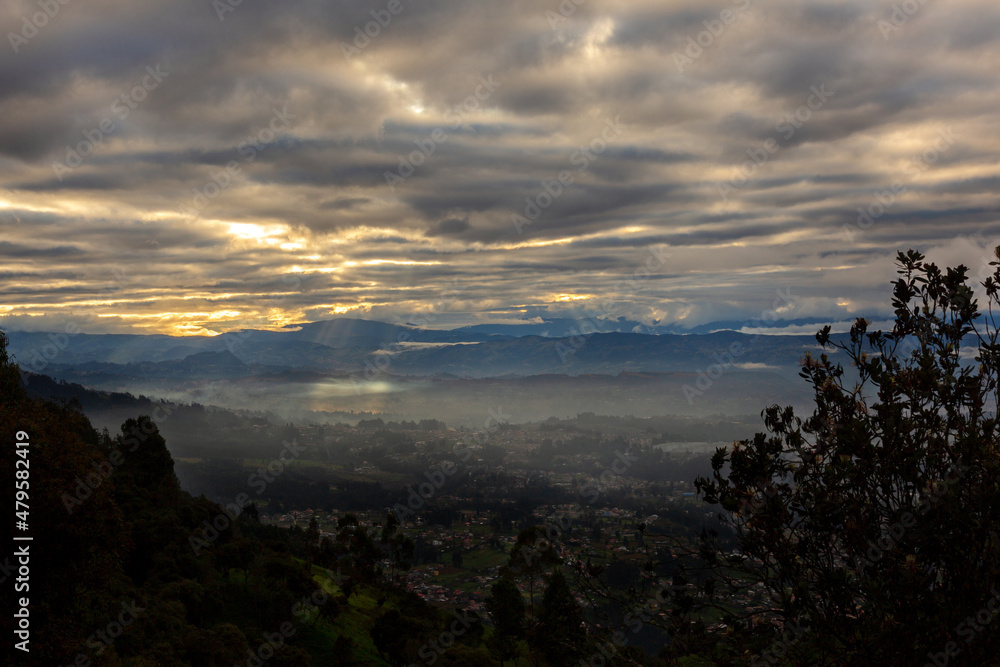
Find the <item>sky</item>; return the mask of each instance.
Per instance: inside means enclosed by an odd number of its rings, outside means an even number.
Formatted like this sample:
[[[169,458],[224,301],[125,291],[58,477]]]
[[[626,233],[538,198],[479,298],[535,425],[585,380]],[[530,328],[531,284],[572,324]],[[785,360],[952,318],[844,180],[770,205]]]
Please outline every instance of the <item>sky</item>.
[[[608,317],[691,326],[731,319],[795,320],[888,316],[896,251],[914,247],[942,265],[966,264],[980,278],[1000,237],[1000,8],[994,0],[793,2],[785,0],[661,1],[634,0],[448,1],[76,0],[4,1],[0,16],[0,327],[16,330],[204,334],[346,317],[443,327],[564,317]]]

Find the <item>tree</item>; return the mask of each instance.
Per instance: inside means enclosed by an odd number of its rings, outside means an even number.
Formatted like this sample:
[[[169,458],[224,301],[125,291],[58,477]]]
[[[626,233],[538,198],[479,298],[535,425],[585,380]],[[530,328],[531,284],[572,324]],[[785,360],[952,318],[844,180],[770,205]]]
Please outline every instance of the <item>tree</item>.
[[[257,506],[256,501],[252,501],[243,511],[243,514],[247,519],[259,524],[260,520],[259,511]]]
[[[314,515],[309,521],[305,533],[305,538],[306,554],[309,559],[314,559],[319,549],[320,537],[320,531],[317,518]]]
[[[640,579],[640,569],[636,562],[631,560],[620,560],[615,558],[607,565],[606,572],[607,581],[609,586],[614,588],[623,589],[636,585]]]
[[[990,306],[982,317],[964,266],[942,270],[913,250],[897,254],[899,269],[892,299],[896,319],[891,331],[868,332],[869,323],[859,318],[846,338],[833,336],[827,326],[815,336],[819,345],[845,359],[847,369],[824,352],[818,359],[807,353],[800,374],[811,386],[816,410],[803,421],[788,407],[771,406],[762,413],[768,431],[715,452],[712,477],[697,479],[696,486],[707,502],[718,505],[740,546],[733,554],[721,549],[717,535],[706,533],[698,547],[706,567],[702,580],[706,595],[763,590],[764,611],[727,617],[728,632],[760,657],[779,642],[792,662],[855,664],[943,664],[958,654],[964,664],[987,664],[1000,651],[1000,632],[983,622],[995,608],[1000,577],[1000,453],[996,415],[1000,356],[994,310],[1000,303],[1000,262],[990,262],[994,273],[982,283]],[[974,356],[963,351],[970,343],[978,347]]]
[[[243,591],[247,591],[247,584],[250,577],[250,569],[255,557],[259,555],[260,549],[260,543],[247,538],[238,538],[225,543],[216,552],[216,562],[218,566],[225,574],[228,581],[229,571],[233,569],[239,569],[243,571]]]
[[[374,646],[379,652],[380,656],[392,665],[402,665],[416,661],[418,649],[428,629],[427,623],[393,609],[388,611],[376,619],[370,633]]]
[[[561,570],[556,568],[548,578],[548,584],[543,594],[539,612],[539,622],[537,630],[532,637],[533,648],[544,656],[550,665],[559,666],[575,665],[582,657],[587,638],[583,623],[582,609],[575,599]]]
[[[408,571],[415,554],[415,542],[402,531],[397,517],[393,512],[387,513],[380,540],[382,549],[389,558],[390,562],[390,582],[395,582],[397,573]]]
[[[504,661],[516,658],[518,654],[518,641],[524,637],[526,622],[524,598],[508,573],[504,573],[491,587],[489,596],[485,601],[485,606],[493,622],[494,630],[490,643],[490,651],[500,662],[502,667]]]
[[[535,599],[535,587],[544,573],[549,569],[561,563],[562,559],[556,552],[554,544],[548,540],[545,526],[536,525],[521,531],[518,536],[512,550],[507,567],[512,574],[526,579],[528,590],[528,603],[533,615]]]

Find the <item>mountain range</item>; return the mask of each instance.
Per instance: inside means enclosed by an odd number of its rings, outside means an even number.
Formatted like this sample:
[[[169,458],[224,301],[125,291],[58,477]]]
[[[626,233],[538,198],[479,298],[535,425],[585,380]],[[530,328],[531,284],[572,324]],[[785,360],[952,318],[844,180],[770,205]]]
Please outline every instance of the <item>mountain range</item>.
[[[291,416],[371,411],[406,419],[429,417],[469,424],[481,423],[485,414],[500,407],[517,412],[517,419],[571,416],[581,411],[621,415],[754,413],[770,402],[795,403],[805,396],[798,366],[805,353],[820,351],[813,335],[757,335],[725,330],[694,334],[634,332],[635,323],[625,320],[589,322],[598,333],[581,334],[581,320],[544,321],[546,336],[533,333],[538,325],[490,325],[441,330],[345,318],[299,325],[278,331],[248,330],[212,336],[173,337],[164,335],[9,332],[9,350],[25,370],[98,389],[234,408],[274,409]]]
[[[529,376],[543,373],[572,375],[632,372],[697,372],[717,364],[748,370],[786,370],[795,368],[806,351],[817,348],[813,335],[757,335],[725,330],[699,334],[633,332],[635,323],[626,320],[590,322],[588,328],[579,320],[554,320],[542,324],[473,326],[450,330],[436,330],[372,321],[346,318],[299,325],[284,331],[247,330],[212,336],[173,337],[164,335],[10,332],[10,350],[27,370],[69,372],[73,374],[155,378],[231,378],[293,370],[309,370],[327,373],[382,373],[419,376],[445,374],[468,378]],[[544,326],[546,335],[532,333]]]

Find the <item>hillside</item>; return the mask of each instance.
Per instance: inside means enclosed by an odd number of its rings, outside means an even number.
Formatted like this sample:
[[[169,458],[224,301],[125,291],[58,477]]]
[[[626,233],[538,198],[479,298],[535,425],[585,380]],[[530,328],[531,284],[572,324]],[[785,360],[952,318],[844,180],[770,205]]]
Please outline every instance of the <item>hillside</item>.
[[[142,416],[126,420],[117,435],[99,434],[76,409],[32,398],[25,392],[18,369],[7,358],[4,336],[0,335],[0,435],[6,442],[27,441],[30,460],[30,514],[26,534],[32,537],[30,556],[30,663],[24,663],[8,641],[4,664],[176,666],[225,667],[269,656],[268,664],[283,667],[332,664],[382,665],[392,652],[378,631],[384,615],[405,613],[411,640],[420,642],[447,627],[448,616],[386,582],[381,573],[382,539],[348,518],[339,529],[337,542],[320,547],[307,531],[263,526],[251,502],[224,507],[181,491],[166,442],[153,422]],[[3,479],[14,479],[14,448],[6,448],[0,464]],[[488,664],[485,649],[471,645],[454,656],[473,655],[479,664]],[[7,638],[14,636],[14,616],[5,613],[1,625]],[[5,485],[2,495],[5,506],[14,507],[13,485]],[[35,379],[35,392],[61,387]],[[124,402],[124,397],[108,396],[109,401]]]

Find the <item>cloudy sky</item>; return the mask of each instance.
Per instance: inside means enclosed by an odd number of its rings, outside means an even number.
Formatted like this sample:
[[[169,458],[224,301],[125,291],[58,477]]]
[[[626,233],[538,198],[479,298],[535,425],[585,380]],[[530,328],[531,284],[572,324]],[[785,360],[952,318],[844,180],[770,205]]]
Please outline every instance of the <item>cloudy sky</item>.
[[[968,263],[975,276],[1000,236],[1000,9],[994,0],[793,2],[784,0],[578,0],[399,1],[124,0],[5,1],[0,12],[5,43],[0,51],[0,327],[54,331],[72,322],[84,330],[196,334],[349,316],[443,326],[592,314],[689,325],[759,315],[774,308],[778,291],[794,297],[776,307],[779,320],[887,315],[895,251],[915,246],[943,264]]]

